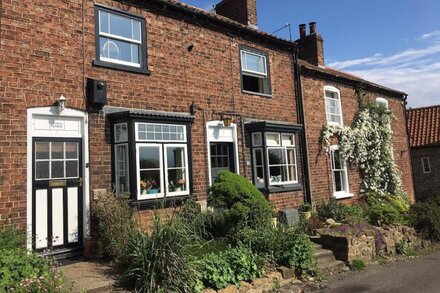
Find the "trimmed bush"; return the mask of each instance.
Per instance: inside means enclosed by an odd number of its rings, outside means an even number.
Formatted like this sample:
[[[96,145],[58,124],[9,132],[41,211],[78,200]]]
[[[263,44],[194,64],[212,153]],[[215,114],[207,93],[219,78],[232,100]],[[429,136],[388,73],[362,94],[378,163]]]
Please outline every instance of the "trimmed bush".
[[[54,267],[50,263],[47,259],[40,257],[35,254],[31,253],[24,249],[14,248],[16,249],[0,249],[0,292],[7,292],[11,291],[18,292],[67,292],[64,286],[64,276]]]
[[[410,223],[423,238],[428,239],[435,241],[440,241],[440,196],[436,196],[428,199],[423,202],[418,202],[414,205],[411,208],[408,215],[409,221]]]
[[[276,228],[267,226],[263,227],[258,227],[257,229],[245,228],[237,232],[234,236],[234,241],[250,247],[253,252],[265,256],[267,260],[277,265],[295,268],[299,274],[308,274],[313,272],[315,263],[313,245],[308,236],[296,229],[280,226]]]
[[[102,245],[102,254],[104,257],[108,257],[116,261],[116,263],[121,262],[127,253],[126,249],[128,245],[128,240],[134,229],[135,224],[132,218],[132,209],[129,205],[129,200],[125,197],[118,197],[112,193],[108,192],[100,195],[99,200],[95,201],[93,204],[92,214],[96,220],[97,226],[97,235]]]
[[[254,227],[269,224],[272,214],[271,206],[262,193],[251,183],[244,177],[228,171],[221,172],[216,180],[210,188],[210,193],[208,197],[208,204],[213,207],[219,209],[224,210],[226,219],[229,225],[237,227],[240,226],[249,226]]]
[[[126,261],[123,275],[120,282],[128,287],[132,287],[137,292],[193,292],[197,282],[196,272],[192,264],[192,254],[195,245],[199,244],[199,239],[188,226],[177,217],[174,216],[170,219],[162,219],[155,217],[153,221],[153,225],[151,235],[136,231],[131,234],[129,240]]]
[[[221,289],[226,287],[230,284],[239,285],[241,281],[249,281],[259,277],[262,277],[264,272],[263,268],[264,264],[264,259],[259,255],[254,253],[248,248],[241,246],[235,248],[231,248],[218,253],[211,253],[207,255],[202,259],[195,262],[199,276],[199,284],[198,289],[207,288]]]

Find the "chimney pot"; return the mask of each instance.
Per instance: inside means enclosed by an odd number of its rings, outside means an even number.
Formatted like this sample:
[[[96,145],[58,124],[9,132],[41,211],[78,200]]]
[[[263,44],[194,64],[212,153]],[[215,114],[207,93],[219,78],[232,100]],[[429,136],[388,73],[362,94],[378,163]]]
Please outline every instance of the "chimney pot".
[[[316,22],[310,22],[309,25],[310,34],[315,34],[316,32]]]
[[[300,39],[303,39],[306,35],[306,24],[301,24],[300,23],[299,28]]]

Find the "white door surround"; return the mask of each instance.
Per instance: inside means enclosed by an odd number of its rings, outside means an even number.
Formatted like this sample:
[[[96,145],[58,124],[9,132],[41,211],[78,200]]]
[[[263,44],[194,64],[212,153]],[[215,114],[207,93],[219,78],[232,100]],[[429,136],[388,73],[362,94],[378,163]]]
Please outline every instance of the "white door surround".
[[[81,159],[82,170],[81,171],[83,180],[82,183],[82,221],[83,227],[82,232],[83,238],[90,237],[90,208],[89,204],[90,200],[89,191],[89,171],[88,167],[89,159],[88,118],[88,113],[80,110],[66,108],[60,113],[57,106],[49,107],[31,108],[27,110],[27,245],[28,249],[32,249],[32,241],[33,237],[32,233],[35,223],[33,223],[33,212],[32,208],[33,202],[33,178],[34,174],[33,157],[33,138],[43,138],[51,139],[55,138],[80,139],[81,143],[80,150],[82,154]],[[58,202],[56,196],[60,191],[54,189],[54,193],[52,199]],[[70,194],[73,190],[69,189],[68,194],[69,204],[74,204],[71,200]],[[69,226],[72,220],[69,219]]]
[[[237,126],[235,123],[231,123],[231,126],[224,126],[223,122],[218,120],[210,121],[206,123],[207,136],[207,140],[208,168],[209,172],[208,176],[209,180],[209,185],[212,185],[211,175],[211,150],[210,146],[211,142],[225,142],[232,143],[233,147],[233,151],[235,167],[235,172],[239,175],[239,166],[238,147],[237,130]]]

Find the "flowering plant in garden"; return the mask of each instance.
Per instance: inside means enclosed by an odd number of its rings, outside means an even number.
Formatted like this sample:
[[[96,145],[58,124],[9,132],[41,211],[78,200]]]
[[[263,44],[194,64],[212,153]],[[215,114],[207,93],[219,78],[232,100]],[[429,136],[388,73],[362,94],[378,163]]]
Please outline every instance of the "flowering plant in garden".
[[[373,192],[382,197],[386,192],[393,194],[402,194],[402,183],[399,171],[394,161],[392,143],[392,131],[390,125],[393,116],[390,110],[379,106],[375,102],[361,107],[350,127],[330,126],[325,126],[322,131],[322,146],[325,151],[329,152],[331,141],[335,137],[339,140],[341,157],[350,163],[358,165],[361,175],[361,193]]]

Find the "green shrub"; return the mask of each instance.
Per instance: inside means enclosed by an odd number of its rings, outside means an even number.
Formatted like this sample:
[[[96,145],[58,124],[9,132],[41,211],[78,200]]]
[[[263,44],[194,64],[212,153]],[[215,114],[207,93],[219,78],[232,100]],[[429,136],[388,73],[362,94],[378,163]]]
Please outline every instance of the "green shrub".
[[[3,249],[7,249],[24,248],[26,239],[26,235],[24,231],[18,230],[11,227],[7,227],[3,229],[0,228],[0,248]]]
[[[99,200],[95,201],[93,205],[92,213],[97,223],[97,235],[102,245],[102,252],[103,256],[113,258],[116,262],[124,261],[123,258],[125,257],[128,240],[135,226],[132,216],[132,209],[129,205],[129,200],[125,197],[118,197],[111,193],[104,193],[100,195]]]
[[[440,196],[436,196],[429,199],[423,202],[418,202],[414,205],[411,208],[408,215],[409,221],[410,223],[423,238],[428,239],[435,241],[440,241]]]
[[[246,226],[248,225],[254,227],[262,225],[269,225],[272,214],[272,210],[269,203],[261,192],[251,183],[244,177],[228,171],[221,172],[216,180],[210,188],[210,193],[208,197],[208,204],[213,207],[224,210],[229,224],[236,226]]]
[[[248,281],[262,276],[263,274],[264,259],[258,255],[254,253],[248,248],[241,246],[235,248],[231,248],[218,253],[211,253],[207,255],[202,259],[195,262],[199,275],[200,281],[203,287],[218,289],[224,288],[231,284],[239,285],[240,281]]]
[[[245,228],[237,232],[234,236],[235,243],[241,243],[250,247],[253,252],[262,255],[269,261],[280,266],[286,266],[297,269],[298,274],[308,274],[313,272],[315,263],[313,246],[308,236],[296,229],[280,226],[276,228],[269,226],[259,227],[257,229]]]
[[[402,213],[401,213],[395,208],[391,205],[387,203],[382,203],[378,202],[380,203],[375,203],[369,206],[369,220],[371,224],[379,226],[384,225],[397,224],[404,223],[404,217]]]
[[[339,202],[336,199],[332,198],[327,202],[318,206],[317,209],[318,216],[321,220],[325,221],[326,219],[331,218],[338,222],[345,223],[361,223],[366,221],[365,217],[366,219],[364,208],[358,204],[348,205],[343,204]]]
[[[354,259],[351,264],[350,267],[354,270],[361,270],[365,269],[366,266],[363,260],[359,259]]]
[[[124,272],[120,282],[125,285],[134,287],[136,292],[193,292],[197,280],[195,270],[191,264],[192,254],[195,245],[199,244],[199,239],[188,226],[177,217],[173,215],[171,219],[162,219],[155,217],[153,221],[151,236],[136,230],[130,235],[125,266],[123,266]]]
[[[16,248],[14,249],[0,249],[0,292],[8,292],[13,290],[15,292],[68,292],[64,286],[64,276],[54,267],[50,263],[47,259],[38,256],[23,249]]]
[[[370,192],[371,193],[366,194],[365,197],[368,207],[368,212],[369,222],[374,225],[406,224],[408,223],[407,218],[407,213],[410,206],[410,202],[408,197],[403,193],[398,194],[394,195],[387,193],[383,196]]]

